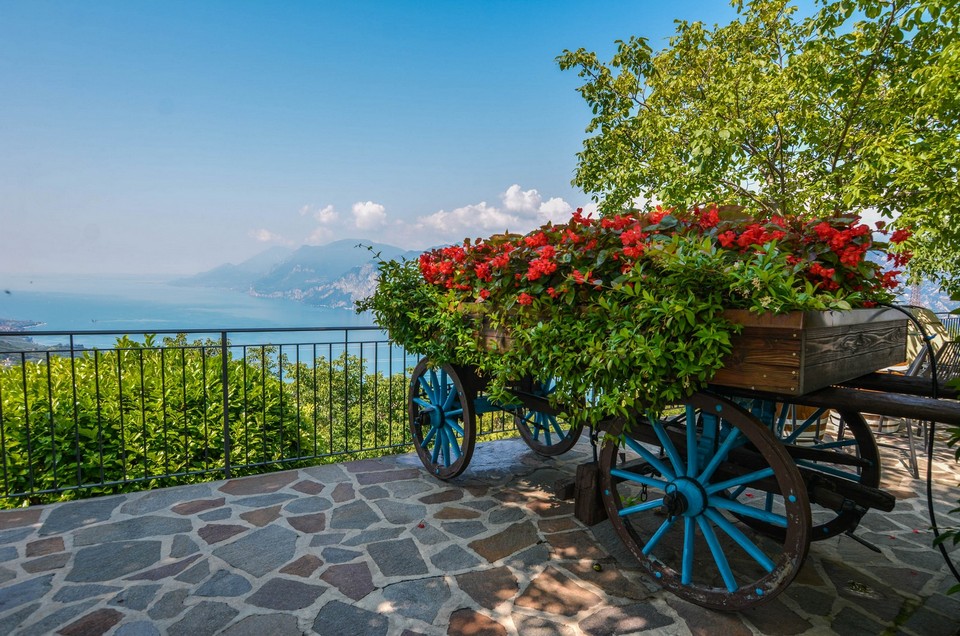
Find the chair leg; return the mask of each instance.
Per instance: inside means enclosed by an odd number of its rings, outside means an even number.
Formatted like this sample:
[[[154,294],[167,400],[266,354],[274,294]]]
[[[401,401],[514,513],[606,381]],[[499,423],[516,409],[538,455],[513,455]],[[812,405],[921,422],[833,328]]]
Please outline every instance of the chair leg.
[[[919,470],[915,445],[913,430],[913,420],[907,420],[907,427],[909,451],[909,467],[912,474],[915,479],[919,479]]]

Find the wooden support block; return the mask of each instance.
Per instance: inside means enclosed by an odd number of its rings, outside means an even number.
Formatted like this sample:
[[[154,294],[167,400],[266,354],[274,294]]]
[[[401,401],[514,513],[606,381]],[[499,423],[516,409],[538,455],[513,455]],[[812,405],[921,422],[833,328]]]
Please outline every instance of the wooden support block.
[[[592,526],[608,518],[600,495],[599,465],[593,462],[578,465],[576,473],[574,514],[576,518],[587,525]]]

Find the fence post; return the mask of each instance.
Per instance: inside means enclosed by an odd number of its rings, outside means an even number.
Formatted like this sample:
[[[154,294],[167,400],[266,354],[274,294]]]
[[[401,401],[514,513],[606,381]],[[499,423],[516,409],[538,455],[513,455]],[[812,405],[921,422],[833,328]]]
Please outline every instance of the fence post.
[[[223,399],[223,432],[224,472],[225,478],[231,478],[231,460],[230,456],[231,448],[231,443],[229,419],[229,393],[227,331],[221,331],[221,379]]]

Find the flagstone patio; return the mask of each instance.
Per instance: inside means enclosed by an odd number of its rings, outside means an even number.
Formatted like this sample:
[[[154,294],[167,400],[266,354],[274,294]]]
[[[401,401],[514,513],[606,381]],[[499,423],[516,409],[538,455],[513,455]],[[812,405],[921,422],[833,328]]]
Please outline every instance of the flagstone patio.
[[[952,580],[938,552],[931,548],[922,482],[912,479],[893,451],[885,450],[886,484],[900,498],[894,513],[869,512],[858,533],[882,549],[878,555],[846,536],[815,543],[800,575],[785,593],[761,608],[729,615],[705,610],[659,589],[638,568],[605,521],[589,529],[573,517],[573,503],[554,498],[554,486],[592,456],[587,442],[560,458],[544,460],[517,440],[481,443],[466,474],[446,484],[427,475],[412,454],[139,493],[0,512],[0,634],[88,636],[321,634],[325,635],[504,634],[538,635],[673,634],[869,634],[954,635],[960,631],[960,595],[944,595]],[[956,505],[959,470],[948,453],[941,452],[935,468],[937,507],[944,512]]]

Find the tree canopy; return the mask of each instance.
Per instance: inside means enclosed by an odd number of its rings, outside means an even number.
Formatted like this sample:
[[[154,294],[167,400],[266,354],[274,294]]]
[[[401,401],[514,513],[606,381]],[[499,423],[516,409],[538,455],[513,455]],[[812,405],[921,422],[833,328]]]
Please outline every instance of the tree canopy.
[[[739,18],[725,27],[680,20],[667,48],[655,52],[641,36],[617,42],[617,52],[607,64],[586,50],[565,51],[557,58],[561,69],[576,69],[586,82],[578,89],[593,111],[573,183],[594,196],[604,214],[615,212],[645,197],[686,207],[711,202],[742,205],[758,213],[807,216],[866,213],[873,210],[915,233],[904,249],[913,249],[912,276],[936,279],[947,290],[960,291],[960,189],[958,185],[960,93],[960,4],[955,0],[818,0],[815,13],[802,18],[788,0],[734,0]]]

